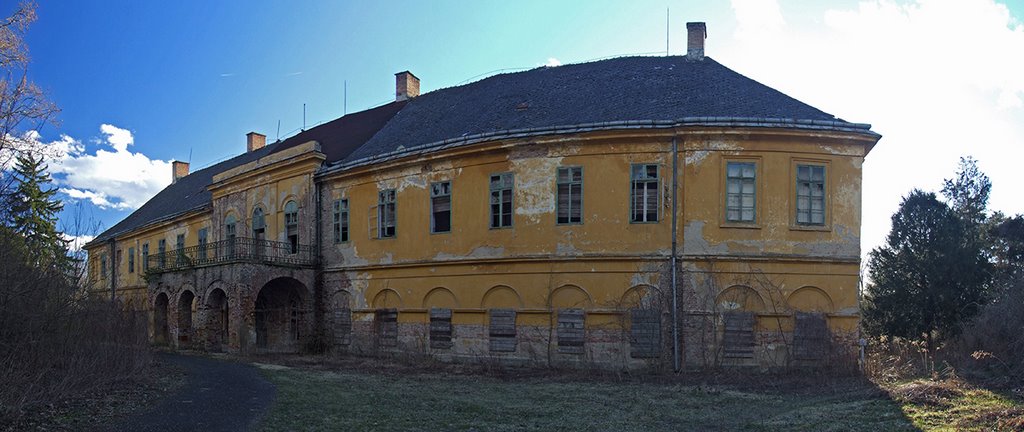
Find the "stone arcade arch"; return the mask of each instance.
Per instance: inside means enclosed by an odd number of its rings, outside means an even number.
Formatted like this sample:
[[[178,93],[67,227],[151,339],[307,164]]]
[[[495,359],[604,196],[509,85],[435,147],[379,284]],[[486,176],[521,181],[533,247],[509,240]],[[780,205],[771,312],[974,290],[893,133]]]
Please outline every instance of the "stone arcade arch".
[[[194,306],[196,298],[193,292],[189,290],[184,290],[179,297],[177,310],[178,320],[178,342],[179,346],[190,346],[193,342],[193,336],[194,332],[193,319]]]
[[[254,317],[257,349],[270,352],[294,352],[300,349],[302,339],[308,332],[308,326],[313,318],[311,309],[307,306],[308,293],[307,289],[303,283],[290,277],[279,277],[268,282],[260,290],[255,302]]]
[[[161,293],[156,296],[154,303],[154,324],[153,337],[154,343],[161,345],[165,345],[169,343],[169,332],[168,313],[169,301],[166,293]]]
[[[206,318],[205,327],[208,345],[210,350],[217,351],[221,351],[227,346],[229,338],[229,310],[228,299],[224,291],[219,288],[215,288],[207,295],[206,308]]]

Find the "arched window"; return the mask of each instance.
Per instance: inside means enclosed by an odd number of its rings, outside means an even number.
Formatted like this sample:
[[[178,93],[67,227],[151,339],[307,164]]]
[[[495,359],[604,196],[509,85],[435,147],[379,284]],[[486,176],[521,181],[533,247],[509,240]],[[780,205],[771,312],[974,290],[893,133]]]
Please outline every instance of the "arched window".
[[[257,207],[253,209],[252,218],[252,225],[253,237],[257,240],[264,240],[265,238],[266,227],[264,211],[261,207]]]
[[[225,239],[229,240],[233,240],[236,236],[237,219],[234,214],[229,214],[225,219]]]
[[[290,253],[297,253],[298,249],[298,207],[295,201],[288,201],[285,205],[285,229],[288,242],[290,246]]]

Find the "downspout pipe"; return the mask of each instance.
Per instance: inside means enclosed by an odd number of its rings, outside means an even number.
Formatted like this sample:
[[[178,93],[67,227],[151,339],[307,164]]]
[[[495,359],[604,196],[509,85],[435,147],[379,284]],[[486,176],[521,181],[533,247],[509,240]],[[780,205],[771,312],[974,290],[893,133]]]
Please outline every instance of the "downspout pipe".
[[[681,369],[681,365],[679,341],[678,291],[677,260],[677,234],[678,212],[678,145],[677,138],[673,136],[672,143],[672,193],[671,252],[671,266],[672,316],[672,326],[673,370],[678,373]]]

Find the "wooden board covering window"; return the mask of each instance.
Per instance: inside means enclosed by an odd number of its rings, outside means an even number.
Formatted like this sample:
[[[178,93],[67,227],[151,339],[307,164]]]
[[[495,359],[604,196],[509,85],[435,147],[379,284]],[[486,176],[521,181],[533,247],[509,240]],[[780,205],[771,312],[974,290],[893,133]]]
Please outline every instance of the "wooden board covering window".
[[[724,358],[731,358],[748,359],[754,357],[754,327],[756,320],[754,313],[741,311],[731,311],[722,313],[724,331],[722,340],[723,352]]]
[[[661,314],[659,310],[651,309],[630,309],[630,355],[634,358],[654,358],[659,356],[661,345]]]
[[[489,324],[488,328],[489,332],[490,351],[499,352],[514,352],[516,348],[516,311],[512,309],[489,309]]]
[[[585,315],[583,309],[575,308],[570,309],[560,309],[558,312],[557,336],[558,352],[566,354],[583,354],[584,350],[585,332]]]
[[[435,349],[450,349],[452,346],[452,313],[451,309],[443,308],[430,308],[430,330],[429,334],[430,348]]]

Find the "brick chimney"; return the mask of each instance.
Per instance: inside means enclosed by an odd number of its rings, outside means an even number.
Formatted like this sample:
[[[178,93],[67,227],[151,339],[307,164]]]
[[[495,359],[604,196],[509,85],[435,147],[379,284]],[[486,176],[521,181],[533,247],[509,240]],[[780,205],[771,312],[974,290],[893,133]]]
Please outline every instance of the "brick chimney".
[[[705,22],[688,22],[687,25],[688,37],[687,52],[686,56],[688,60],[694,60],[699,61],[704,59],[704,45],[707,34]]]
[[[402,101],[419,96],[420,92],[420,80],[409,71],[404,71],[395,74],[396,78],[396,101]]]
[[[255,132],[250,132],[246,135],[247,137],[247,152],[252,152],[258,150],[262,148],[266,145],[266,136],[262,134]]]
[[[172,184],[177,182],[180,179],[188,175],[189,173],[189,162],[173,161],[172,164]]]

